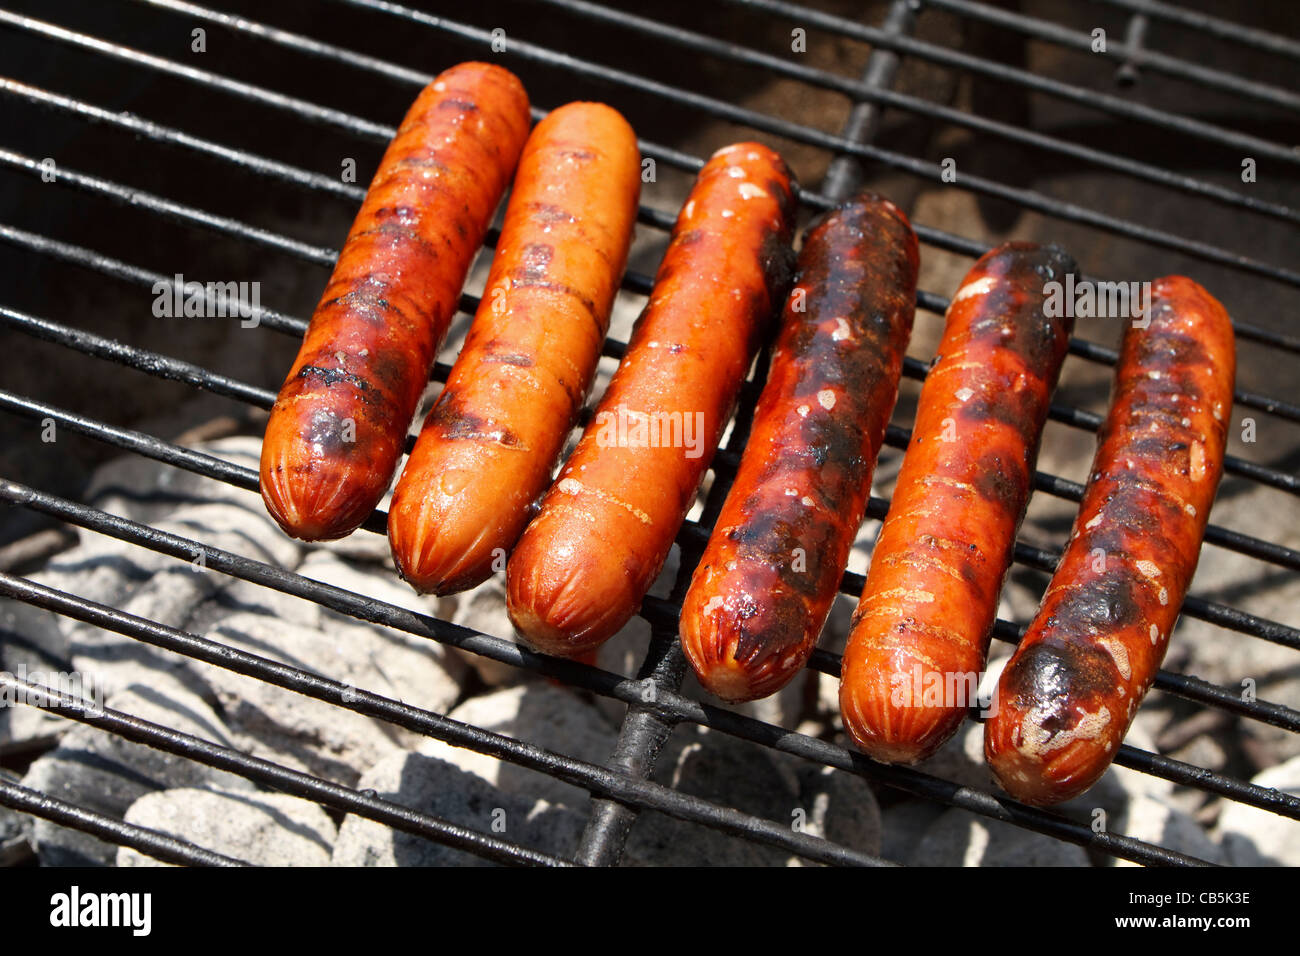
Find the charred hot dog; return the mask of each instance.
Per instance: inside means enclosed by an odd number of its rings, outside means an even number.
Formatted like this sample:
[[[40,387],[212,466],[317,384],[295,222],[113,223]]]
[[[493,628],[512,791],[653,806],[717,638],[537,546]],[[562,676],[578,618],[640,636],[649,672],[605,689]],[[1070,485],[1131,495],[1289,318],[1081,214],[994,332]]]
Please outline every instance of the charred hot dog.
[[[784,311],[768,377],[738,472],[683,604],[680,629],[682,645],[704,688],[724,699],[738,701],[768,696],[789,681],[805,664],[829,612],[866,506],[875,463],[896,398],[902,363],[914,316],[918,262],[918,242],[904,214],[888,200],[864,193],[821,218],[808,229],[799,258],[799,274]]]
[[[999,679],[993,716],[985,724],[985,753],[996,778],[1011,795],[1030,804],[1052,804],[1074,797],[1089,788],[1106,771],[1159,667],[1192,575],[1221,472],[1234,389],[1235,355],[1233,328],[1224,307],[1194,281],[1177,275],[1153,282],[1148,325],[1138,322],[1127,328],[1117,369],[1112,406],[1098,436],[1098,448],[1071,537],[1031,626]]]

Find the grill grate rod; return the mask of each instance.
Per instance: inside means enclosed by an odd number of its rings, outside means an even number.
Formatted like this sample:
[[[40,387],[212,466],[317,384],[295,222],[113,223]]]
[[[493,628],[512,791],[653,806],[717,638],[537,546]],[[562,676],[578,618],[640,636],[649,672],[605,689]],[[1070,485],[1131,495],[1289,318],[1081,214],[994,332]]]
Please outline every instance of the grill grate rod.
[[[59,176],[59,182],[100,193],[119,202],[152,210],[189,224],[195,224],[264,244],[275,249],[297,255],[315,264],[331,267],[337,256],[336,251],[308,245],[236,220],[221,217],[114,183],[65,169]],[[1242,459],[1233,455],[1225,455],[1224,464],[1226,473],[1243,476],[1291,494],[1300,494],[1300,476]],[[1096,433],[1104,419],[1100,415],[1052,402],[1048,412],[1052,420]],[[0,150],[0,162],[38,174],[40,167],[35,159]],[[636,273],[627,273],[622,286],[632,291],[647,295],[653,283],[652,277]],[[909,378],[923,380],[928,373],[928,365],[910,357],[904,361],[904,372]],[[131,267],[126,268],[153,287],[159,282],[170,283],[173,279]],[[27,244],[25,232],[0,225],[0,240],[10,239],[17,244]],[[277,330],[294,332],[300,338],[307,325],[302,319],[293,319],[292,324],[282,321],[273,325]],[[620,358],[627,344],[606,339],[602,354]],[[472,316],[478,307],[478,298],[467,294],[461,296],[461,309]],[[444,378],[450,369],[440,362],[434,372]],[[494,229],[487,238],[489,245],[495,243],[498,234]],[[42,243],[29,243],[50,249],[50,239]],[[1056,476],[1045,476],[1053,485]],[[75,256],[77,247],[67,250]]]
[[[187,560],[201,551],[209,568],[306,599],[354,617],[389,626],[542,674],[629,703],[641,702],[644,684],[584,664],[531,654],[509,641],[481,634],[438,619],[348,592],[270,565],[227,552],[9,482],[0,482],[0,499],[6,498],[89,529]],[[732,712],[697,703],[670,691],[662,691],[656,704],[682,719],[841,769],[866,773],[887,784],[987,816],[1012,821],[1004,812],[1009,807],[1021,815],[1020,823],[1034,829],[1066,827],[1053,835],[1079,842],[1066,834],[1075,826],[1086,843],[1105,847],[1113,844],[1093,839],[1088,827],[962,787],[907,768],[882,766],[840,747]],[[1179,761],[1122,746],[1116,759],[1150,767],[1152,773],[1300,820],[1300,797],[1228,778]],[[510,760],[508,754],[492,754]]]
[[[538,0],[547,4],[593,21],[616,25],[693,51],[717,57],[847,95],[856,100],[886,106],[987,134],[1120,172],[1133,177],[1214,201],[1300,224],[1300,211],[1124,156],[956,109],[948,106],[782,58],[732,42],[582,0]],[[145,0],[169,6],[191,6],[169,0]]]
[[[125,112],[114,112],[75,98],[32,86],[7,77],[0,77],[0,92],[27,100],[42,107],[74,115],[90,123],[100,123],[124,129],[135,136],[197,152],[247,170],[307,189],[331,193],[359,204],[367,191],[361,186],[342,182],[339,178],[308,171],[237,148],[231,147]]]
[[[1300,552],[1212,524],[1207,527],[1206,539],[1211,543],[1274,563],[1293,568],[1300,567]],[[1293,493],[1299,489],[1300,478],[1228,455],[1225,459],[1226,470]],[[1058,476],[1036,470],[1034,477],[1036,488],[1068,500],[1081,501],[1083,486]],[[1101,424],[1101,416],[1053,403],[1051,407],[1051,418],[1095,433]],[[25,330],[44,330],[47,339],[58,324],[40,325],[45,322],[4,308],[0,313],[6,321]],[[891,425],[886,435],[886,445],[905,450],[910,439],[910,431]],[[159,282],[170,283],[172,279],[127,266],[135,280],[152,287]],[[278,315],[280,329],[301,337],[306,326],[305,320]],[[929,368],[918,360],[909,358],[904,360],[904,373],[910,378],[924,380]],[[734,468],[740,457],[723,449],[715,459],[720,466]],[[27,235],[0,225],[0,239],[13,238],[22,244]],[[618,357],[626,344],[607,339],[605,354]],[[445,363],[438,362],[433,371],[434,380],[445,380],[451,368]],[[76,339],[63,332],[59,343],[76,348],[78,342],[92,343],[93,339]],[[478,299],[464,295],[461,308],[472,315],[477,307]],[[124,354],[119,345],[115,351],[102,344],[96,346],[105,357],[115,358]],[[56,246],[52,251],[56,255],[63,251],[86,252],[77,246],[62,250]],[[745,393],[758,392],[757,383],[746,383]],[[265,406],[261,397],[254,396],[254,403]]]
[[[553,777],[598,794],[761,842],[821,862],[839,865],[889,865],[878,858],[709,801],[465,723],[217,642],[58,591],[25,579],[0,573],[0,593],[213,665],[461,747],[471,749]],[[277,789],[370,817],[376,808],[393,820],[380,820],[408,831],[412,820],[424,824],[418,834],[446,842],[473,834],[472,840],[451,844],[477,853],[502,841],[455,826],[440,833],[432,818],[344,787],[124,715],[114,714],[114,732],[167,751],[270,784]],[[538,863],[555,859],[507,843],[508,852],[534,854]],[[234,554],[204,547],[209,554],[245,561]],[[162,537],[178,543],[186,539],[160,533]]]
[[[88,418],[0,391],[0,409],[38,419],[49,419],[96,440],[257,494],[258,480],[255,470],[132,430],[105,425]],[[1266,701],[1243,702],[1229,689],[1199,682],[1180,681],[1179,677],[1160,670],[1155,686],[1209,706],[1224,707],[1265,723],[1300,730],[1300,712]],[[1294,648],[1300,648],[1300,630],[1252,616],[1233,608],[1188,597],[1184,600],[1184,612],[1223,627]],[[645,617],[654,624],[676,621],[677,603],[647,597]],[[706,525],[688,520],[677,538],[683,550],[701,549],[709,533]],[[862,575],[846,571],[839,590],[852,598],[860,595],[865,580]],[[1011,622],[998,618],[993,634],[1014,643],[1018,641],[1023,629]],[[818,669],[837,677],[839,673],[839,656],[817,651]],[[382,535],[386,529],[386,513],[377,509],[361,527]],[[867,516],[882,520],[889,504],[887,500],[872,496]],[[1017,561],[1026,546],[1017,544]],[[195,560],[199,553],[195,548],[188,557]]]
[[[221,216],[132,187],[63,167],[58,173],[56,182],[102,196],[130,207],[147,209],[172,221],[209,229],[292,255],[318,265],[332,267],[338,256],[338,250],[309,244],[229,217]],[[1300,492],[1300,478],[1228,456],[1228,470],[1289,491]],[[1096,432],[1102,421],[1101,416],[1054,403],[1051,415],[1056,420]],[[41,160],[0,148],[0,165],[37,175],[42,173]],[[1293,417],[1300,417],[1300,408],[1275,400],[1240,392],[1236,395],[1265,410]],[[653,277],[629,271],[623,278],[621,287],[639,294],[648,294],[653,285]],[[1088,350],[1101,361],[1112,365],[1118,360],[1115,352],[1087,342]],[[926,373],[925,364],[912,358],[907,367],[909,377],[923,379]],[[465,295],[462,300],[462,309],[472,315],[478,304],[476,297]],[[491,229],[485,238],[485,246],[494,247],[499,238],[499,230]],[[644,219],[660,219],[664,214],[642,207]],[[944,301],[934,295],[930,305],[936,307]],[[924,309],[927,303],[924,295],[918,295],[918,302]]]
[[[1217,91],[1226,92],[1292,111],[1300,110],[1300,96],[1286,89],[1246,79],[1234,74],[1207,67],[1145,47],[1107,41],[1106,54],[1144,69],[1155,71]],[[968,0],[922,0],[927,6],[999,26],[1058,46],[1092,54],[1092,36],[1046,20]]]
[[[46,819],[90,834],[108,842],[131,847],[157,860],[178,865],[220,867],[249,866],[245,862],[201,848],[163,833],[134,825],[16,784],[0,776],[0,805],[17,811]]]
[[[1255,47],[1269,53],[1300,60],[1300,44],[1285,37],[1191,10],[1155,0],[1099,0],[1122,9],[1169,21],[1188,28],[1201,31],[1220,39],[1225,39]]]
[[[91,530],[186,560],[201,551],[207,568],[309,600],[350,616],[391,627],[557,679],[627,703],[640,703],[645,684],[585,664],[531,654],[512,642],[472,631],[432,617],[359,595],[265,564],[6,481],[0,481],[0,497]],[[658,694],[656,706],[670,715],[835,768],[860,773],[906,792],[1145,863],[1177,862],[1183,855],[1115,834],[1094,834],[1089,826],[946,781],[910,768],[884,766],[838,746],[730,711],[695,702],[666,689]],[[1300,818],[1300,797],[1238,781],[1168,758],[1148,755],[1153,774],[1183,778],[1190,785],[1281,814]],[[87,622],[118,631],[131,616],[112,608],[103,608]],[[90,602],[71,596],[48,601],[48,609],[78,617]],[[519,764],[516,748],[530,746],[502,737],[506,751],[490,754]],[[138,618],[147,633],[169,628]],[[1131,747],[1122,745],[1116,760],[1131,760]],[[484,752],[478,740],[455,744]],[[27,590],[45,586],[18,579]],[[496,737],[474,727],[465,732]],[[0,577],[0,592],[10,586]],[[429,715],[432,720],[447,721],[438,715]]]
[[[72,113],[93,122],[103,122],[118,126],[155,141],[192,149],[226,161],[237,167],[249,169],[307,189],[321,189],[339,194],[360,203],[365,190],[328,177],[274,161],[246,151],[226,147],[138,117],[128,113],[114,113],[84,102],[0,77],[0,91],[25,98],[39,105]],[[1300,423],[1300,405],[1239,389],[1234,394],[1234,403]],[[1070,343],[1071,353],[1092,362],[1114,366],[1119,359],[1116,351],[1092,342],[1075,338]],[[656,228],[671,229],[672,219],[670,215],[642,206],[639,212],[639,221]],[[918,294],[918,307],[942,315],[947,309],[948,299],[920,290]],[[462,304],[462,310],[472,313],[476,307]]]
[[[731,5],[814,26],[840,36],[857,40],[945,66],[986,76],[1088,108],[1203,140],[1234,150],[1243,150],[1242,155],[1264,156],[1290,164],[1300,164],[1300,154],[1288,146],[1235,130],[1142,104],[1114,95],[1074,85],[909,36],[893,35],[878,28],[783,0],[723,0]],[[361,3],[366,0],[336,0],[336,2]]]

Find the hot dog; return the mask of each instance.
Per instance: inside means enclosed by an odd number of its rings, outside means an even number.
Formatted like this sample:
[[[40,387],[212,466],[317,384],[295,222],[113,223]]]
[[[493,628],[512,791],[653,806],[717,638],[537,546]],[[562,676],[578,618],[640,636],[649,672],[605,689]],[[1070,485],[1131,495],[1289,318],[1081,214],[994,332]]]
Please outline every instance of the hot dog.
[[[807,662],[831,607],[865,508],[874,466],[896,398],[903,357],[913,322],[919,257],[917,240],[905,215],[889,201],[864,192],[809,226],[799,258],[799,273],[783,313],[779,337],[738,472],[681,608],[681,644],[702,685],[718,697],[737,702],[767,696],[786,684]]]
[[[1175,275],[1153,282],[1148,327],[1139,322],[1126,330],[1116,374],[1112,405],[1098,437],[1098,448],[1070,540],[1028,631],[999,679],[993,716],[985,724],[985,754],[999,783],[1018,800],[1039,805],[1057,803],[1086,791],[1108,768],[1141,701],[1155,677],[1192,575],[1222,468],[1234,387],[1235,355],[1232,325],[1224,307],[1192,280]]]
[[[389,509],[389,536],[398,570],[418,590],[446,594],[476,585],[498,570],[526,524],[533,504],[544,491],[592,381],[627,256],[639,198],[640,160],[635,135],[621,114],[599,103],[573,103],[555,110],[539,123],[524,147],[492,269],[466,342],[404,468]]]
[[[790,241],[795,208],[790,171],[776,153],[757,143],[741,143],[717,152],[704,166],[677,220],[645,310],[639,318],[624,357],[583,436],[518,543],[507,567],[507,609],[525,642],[545,653],[571,657],[598,646],[632,617],[662,567],[709,464],[770,317],[784,297],[793,267]]]
[[[260,463],[261,491],[269,512],[287,533],[306,540],[341,538],[356,529],[372,511],[389,486],[439,346],[456,311],[461,286],[519,156],[531,120],[523,85],[505,69],[485,63],[464,63],[443,72],[419,94],[383,157],[268,421]]]
[[[1009,242],[990,251],[974,265],[951,302],[937,358],[925,380],[912,433],[889,510],[876,543],[843,658],[840,698],[844,725],[858,747],[882,762],[914,763],[930,755],[957,730],[976,698],[976,689],[985,661],[1002,585],[1012,561],[1015,536],[1028,504],[1040,436],[1067,347],[1073,319],[1045,316],[1046,284],[1075,269],[1073,260],[1058,247]]]

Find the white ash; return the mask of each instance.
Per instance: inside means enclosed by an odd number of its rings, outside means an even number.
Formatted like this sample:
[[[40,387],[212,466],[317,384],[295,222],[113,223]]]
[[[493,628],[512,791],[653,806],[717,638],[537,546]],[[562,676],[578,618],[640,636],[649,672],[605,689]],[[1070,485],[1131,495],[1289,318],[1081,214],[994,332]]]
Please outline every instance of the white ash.
[[[135,802],[126,813],[126,822],[163,833],[236,860],[259,866],[328,866],[337,832],[334,822],[316,803],[283,794],[213,789],[173,789],[145,795]],[[117,866],[159,866],[168,865],[130,847],[119,847],[116,859]]]
[[[599,710],[570,691],[537,680],[469,699],[448,714],[449,718],[594,764],[603,765],[609,760],[618,735]],[[437,739],[425,739],[416,749],[425,756],[437,757],[473,773],[507,792],[535,797],[583,811],[590,805],[587,791],[557,779],[475,751],[454,747]]]
[[[1218,821],[1217,828],[1228,862],[1240,866],[1300,866],[1300,821],[1283,817],[1265,810],[1237,803],[1226,803]],[[1252,779],[1252,784],[1300,797],[1300,758],[1293,758],[1285,763],[1262,772]]]
[[[490,837],[566,859],[575,854],[585,818],[577,812],[533,797],[508,793],[476,775],[440,759],[407,752],[391,754],[364,775],[358,786],[388,800]],[[342,822],[332,856],[335,866],[473,866],[492,865],[490,860],[399,830],[358,815],[349,815]]]

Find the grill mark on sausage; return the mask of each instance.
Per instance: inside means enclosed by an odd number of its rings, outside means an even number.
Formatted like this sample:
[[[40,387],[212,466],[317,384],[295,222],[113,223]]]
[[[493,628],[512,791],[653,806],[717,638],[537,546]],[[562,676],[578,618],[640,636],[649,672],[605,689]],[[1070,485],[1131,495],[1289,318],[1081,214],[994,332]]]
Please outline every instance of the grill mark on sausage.
[[[569,284],[551,281],[545,278],[546,272],[533,272],[531,277],[527,270],[523,269],[510,270],[511,289],[522,289],[527,288],[546,289],[557,292],[573,298],[578,301],[592,318],[597,321],[595,305],[593,301],[580,290]]]
[[[570,212],[557,205],[541,202],[529,202],[526,207],[530,211],[532,219],[547,224],[563,222],[568,223],[573,223],[577,221]]]
[[[1064,595],[1046,622],[1048,629],[1062,628],[1073,634],[1081,627],[1096,632],[1107,632],[1136,625],[1144,618],[1142,611],[1147,602],[1146,596],[1134,587],[1135,582],[1130,570],[1121,566],[1098,578],[1063,589]]]
[[[410,225],[392,221],[380,223],[376,226],[349,236],[346,245],[351,246],[364,237],[375,237],[385,239],[393,249],[406,244],[413,245],[431,259],[437,259],[439,254],[436,247]]]
[[[341,382],[347,383],[362,392],[367,401],[374,401],[373,386],[364,378],[355,374],[342,369],[311,365],[304,365],[297,373],[298,378],[304,380],[315,380],[327,387],[331,387]]]
[[[548,268],[554,256],[554,248],[548,243],[528,243],[521,252],[521,266],[512,272],[512,276],[525,281],[537,281],[544,280],[547,275]]]
[[[1098,646],[1072,644],[1066,647],[1053,638],[1047,637],[1024,650],[1021,664],[1013,670],[1004,690],[1011,695],[1018,708],[1047,710],[1038,726],[1052,734],[1070,729],[1079,719],[1073,709],[1061,707],[1060,702],[1066,698],[1084,703],[1104,698],[1112,692],[1118,677],[1118,671],[1112,658]]]
[[[1022,463],[1006,461],[1002,454],[994,452],[981,456],[977,465],[974,486],[982,498],[996,505],[1009,515],[1019,515],[1028,499],[1029,489],[1029,475]]]

